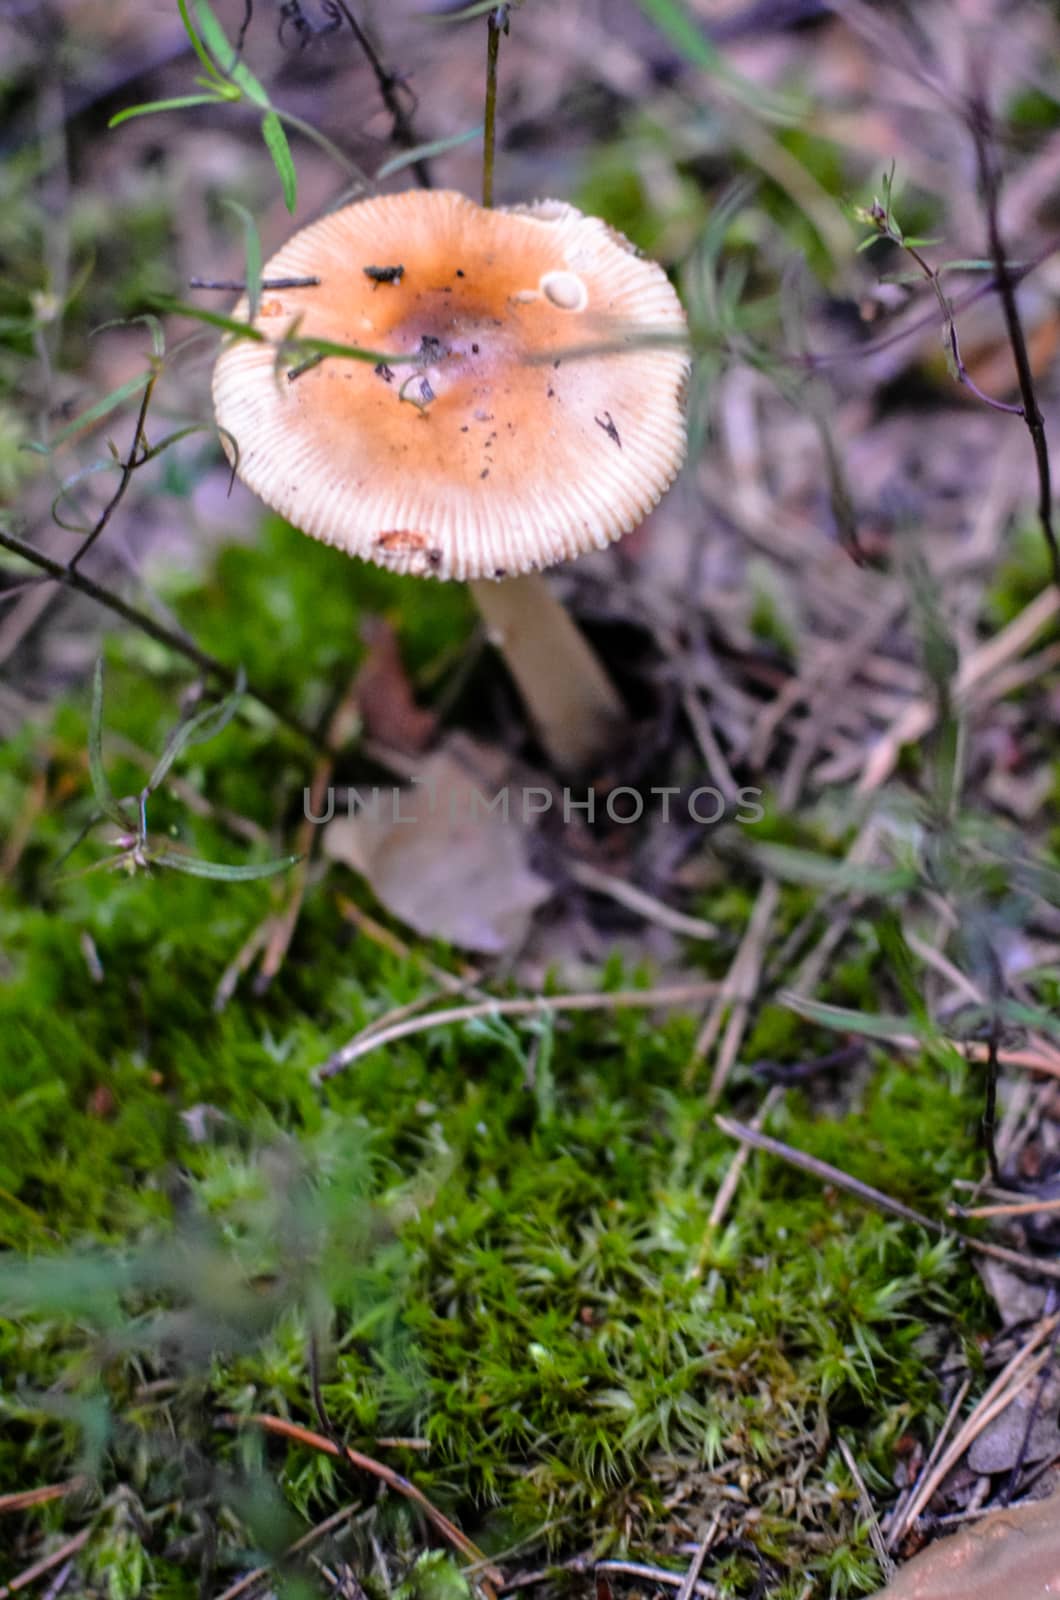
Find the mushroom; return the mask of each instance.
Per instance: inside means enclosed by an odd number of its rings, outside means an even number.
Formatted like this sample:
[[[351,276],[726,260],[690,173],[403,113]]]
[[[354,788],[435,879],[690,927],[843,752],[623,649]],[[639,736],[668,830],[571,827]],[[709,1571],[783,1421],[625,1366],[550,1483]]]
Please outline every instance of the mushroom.
[[[684,313],[664,271],[603,222],[556,200],[489,210],[452,191],[413,191],[356,202],[299,231],[267,264],[264,279],[314,278],[311,286],[264,291],[254,323],[265,341],[231,338],[217,361],[213,383],[216,418],[239,475],[263,500],[309,535],[399,573],[469,581],[492,641],[500,648],[549,756],[566,772],[584,770],[608,748],[625,717],[622,701],[597,656],[537,572],[617,540],[637,525],[672,483],[685,451],[684,401],[689,368]],[[387,352],[402,359],[371,364],[339,358],[295,365],[278,377],[275,347],[292,334]],[[233,315],[249,320],[245,296]]]

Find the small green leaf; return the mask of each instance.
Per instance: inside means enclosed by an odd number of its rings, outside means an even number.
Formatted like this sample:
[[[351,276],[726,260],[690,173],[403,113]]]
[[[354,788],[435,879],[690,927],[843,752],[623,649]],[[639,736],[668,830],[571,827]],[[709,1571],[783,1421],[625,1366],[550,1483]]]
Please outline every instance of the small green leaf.
[[[110,118],[107,125],[110,130],[135,117],[215,103],[222,96],[213,93],[184,96],[127,107]]]
[[[156,307],[167,314],[184,316],[255,342],[266,342],[264,334],[251,325],[220,313],[215,312],[166,296],[154,296],[153,303]]]
[[[212,9],[208,0],[193,0],[195,15],[203,41],[223,74],[235,84],[251,102],[263,108],[270,108],[269,96],[260,81],[241,60]],[[185,0],[178,0],[183,9]]]
[[[134,831],[134,825],[123,811],[112,791],[104,769],[102,751],[103,684],[104,678],[103,659],[101,654],[97,659],[94,673],[88,744],[89,772],[96,800],[104,816],[126,831]]]
[[[778,1004],[820,1026],[869,1038],[884,1040],[910,1037],[925,1038],[925,1031],[914,1017],[862,1012],[812,1000],[788,991],[783,991],[777,996]]]
[[[234,882],[243,882],[272,877],[288,870],[302,858],[298,854],[258,864],[232,865],[210,861],[169,851],[151,852],[150,859],[154,864],[168,867],[191,876],[219,881]]]
[[[262,119],[262,134],[281,181],[285,203],[289,212],[294,213],[297,201],[297,177],[287,137],[278,113],[270,109]]]
[[[203,709],[177,727],[167,740],[165,748],[148,781],[147,789],[154,792],[160,786],[176,759],[190,746],[208,741],[223,731],[237,711],[240,700],[245,690],[245,674],[240,667],[235,688],[219,702]]]
[[[151,372],[144,372],[115,389],[60,430],[49,443],[35,442],[27,444],[25,448],[46,456],[83,428],[95,423],[115,410],[126,401],[143,390],[152,377]]]
[[[988,258],[956,258],[941,263],[936,269],[937,273],[952,271],[981,272],[994,269],[994,263]],[[1016,272],[1021,264],[1016,261],[1010,260],[1008,264],[1010,271]]]
[[[93,328],[90,336],[94,337],[103,331],[116,327],[129,327],[142,322],[148,327],[152,337],[152,349],[156,358],[161,359],[165,353],[165,335],[162,323],[159,318],[151,313],[143,313],[127,318],[115,318]]]
[[[916,873],[909,869],[866,866],[840,859],[833,859],[815,852],[778,844],[763,844],[754,849],[754,859],[769,873],[788,881],[826,890],[886,896],[915,888],[917,881]]]
[[[211,79],[216,79],[218,75],[217,69],[196,29],[188,11],[186,0],[177,0],[178,8],[182,22],[195,52],[206,72]]]
[[[245,277],[249,316],[252,321],[256,317],[260,301],[262,270],[262,253],[260,237],[256,223],[250,212],[237,201],[229,199],[223,203],[242,220],[244,231]]]

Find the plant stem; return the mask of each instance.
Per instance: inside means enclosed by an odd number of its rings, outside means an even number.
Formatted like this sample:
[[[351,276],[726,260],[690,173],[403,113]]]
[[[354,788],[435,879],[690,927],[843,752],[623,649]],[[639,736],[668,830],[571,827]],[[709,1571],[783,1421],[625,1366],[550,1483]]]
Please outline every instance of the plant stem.
[[[418,142],[410,113],[402,104],[398,92],[402,84],[401,78],[386,67],[368,35],[358,22],[351,9],[341,0],[336,1],[344,16],[376,79],[382,99],[392,119],[392,137],[404,150],[413,150]],[[433,185],[427,158],[421,154],[411,165],[421,187],[429,188]]]
[[[500,33],[508,28],[508,7],[502,4],[489,13],[487,20],[487,62],[484,122],[482,200],[483,207],[492,207],[494,190],[497,79]]]
[[[80,562],[104,531],[111,517],[124,496],[136,468],[143,459],[138,460],[142,444],[146,451],[146,437],[145,432],[147,415],[159,374],[158,369],[152,373],[144,389],[131,444],[127,457],[121,466],[121,479],[115,492],[82,543],[68,562],[68,569],[72,574]]]
[[[1054,583],[1060,588],[1060,552],[1053,520],[1050,459],[1043,416],[1037,398],[1031,364],[1016,299],[1014,275],[1006,259],[999,221],[1000,174],[990,143],[991,122],[985,95],[972,102],[968,119],[974,145],[980,186],[983,196],[990,255],[1009,340],[1016,366],[1024,420],[1031,437],[1039,485],[1038,515],[1050,558]]]
[[[297,131],[316,145],[346,171],[347,175],[353,179],[367,192],[373,188],[373,181],[364,170],[318,129],[295,114],[275,107],[276,112],[282,122]]]
[[[6,548],[63,585],[87,596],[141,630],[148,636],[189,660],[203,672],[229,688],[237,688],[238,675],[235,670],[93,580],[50,558],[11,534],[0,529],[0,547]],[[268,694],[247,684],[243,692],[270,711],[280,722],[313,748],[324,749],[324,741],[316,732]]]

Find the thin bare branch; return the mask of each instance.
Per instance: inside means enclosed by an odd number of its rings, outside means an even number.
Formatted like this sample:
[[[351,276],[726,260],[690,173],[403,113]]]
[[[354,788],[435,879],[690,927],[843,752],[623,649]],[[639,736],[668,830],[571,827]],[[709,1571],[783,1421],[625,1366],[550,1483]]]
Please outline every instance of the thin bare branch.
[[[1009,340],[1016,366],[1024,420],[1031,437],[1038,479],[1039,497],[1038,514],[1051,562],[1054,583],[1060,588],[1060,550],[1053,520],[1051,466],[1044,419],[1037,396],[1028,348],[1016,299],[1014,274],[1008,264],[1000,229],[1000,172],[994,145],[992,120],[984,95],[976,94],[969,109],[969,128],[972,136],[987,225],[988,246]]]
[[[45,573],[57,582],[90,598],[158,642],[191,662],[204,673],[229,689],[237,688],[238,676],[236,671],[180,634],[158,622],[148,614],[124,600],[103,585],[46,556],[15,536],[0,529],[0,545]],[[247,684],[242,691],[267,709],[292,732],[316,750],[327,748],[324,738],[270,695]]]

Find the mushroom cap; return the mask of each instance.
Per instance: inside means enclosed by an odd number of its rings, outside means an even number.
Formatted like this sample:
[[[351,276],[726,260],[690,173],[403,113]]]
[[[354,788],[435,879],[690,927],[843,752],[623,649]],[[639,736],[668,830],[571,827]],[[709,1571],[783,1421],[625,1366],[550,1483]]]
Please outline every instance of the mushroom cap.
[[[689,370],[683,309],[664,272],[600,220],[555,200],[489,211],[453,191],[412,191],[354,203],[301,230],[266,264],[264,279],[314,276],[319,286],[263,291],[254,325],[266,340],[230,338],[217,361],[212,385],[217,421],[239,475],[262,499],[309,535],[394,571],[457,579],[503,577],[545,567],[615,541],[638,524],[674,480],[685,452],[684,404]],[[407,358],[398,365],[331,357],[298,373],[299,358],[275,349],[292,332]],[[248,320],[246,296],[232,314]]]

